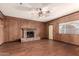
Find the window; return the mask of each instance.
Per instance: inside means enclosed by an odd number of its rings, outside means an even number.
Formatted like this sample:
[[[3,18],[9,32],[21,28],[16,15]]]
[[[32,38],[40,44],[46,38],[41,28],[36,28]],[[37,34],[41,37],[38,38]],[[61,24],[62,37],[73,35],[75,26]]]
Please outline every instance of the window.
[[[62,34],[79,34],[79,20],[75,21],[73,21],[64,23],[60,23],[59,26],[59,33]]]

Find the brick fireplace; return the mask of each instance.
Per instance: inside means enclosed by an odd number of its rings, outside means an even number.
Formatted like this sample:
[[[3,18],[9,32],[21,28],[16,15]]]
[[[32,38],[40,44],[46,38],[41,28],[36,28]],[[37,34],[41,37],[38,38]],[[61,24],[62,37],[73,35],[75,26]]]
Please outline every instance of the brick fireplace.
[[[40,40],[40,38],[38,34],[37,29],[27,28],[22,28],[22,35],[21,42],[24,42],[36,40]]]

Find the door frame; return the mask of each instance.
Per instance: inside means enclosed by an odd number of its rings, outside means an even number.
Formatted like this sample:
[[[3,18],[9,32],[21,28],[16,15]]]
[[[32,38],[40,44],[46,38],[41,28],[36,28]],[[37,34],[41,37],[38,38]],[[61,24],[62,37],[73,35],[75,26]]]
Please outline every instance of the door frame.
[[[53,24],[49,24],[48,29],[48,38],[51,40],[53,40]]]

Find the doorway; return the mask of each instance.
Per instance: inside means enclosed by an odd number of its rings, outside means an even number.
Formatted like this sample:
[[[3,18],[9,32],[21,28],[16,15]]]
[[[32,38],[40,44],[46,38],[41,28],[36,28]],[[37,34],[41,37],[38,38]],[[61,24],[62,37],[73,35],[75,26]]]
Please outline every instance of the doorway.
[[[52,40],[53,40],[53,25],[49,25],[49,39]]]

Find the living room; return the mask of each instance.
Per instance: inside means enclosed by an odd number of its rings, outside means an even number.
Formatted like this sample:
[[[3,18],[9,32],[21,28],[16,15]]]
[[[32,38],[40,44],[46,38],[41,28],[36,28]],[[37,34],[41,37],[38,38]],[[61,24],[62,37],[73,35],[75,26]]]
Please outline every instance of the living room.
[[[79,23],[79,4],[71,3],[0,3],[0,55],[3,56],[70,56],[77,55],[75,56],[79,55],[79,49],[78,44],[79,46],[79,39],[78,41],[79,35],[79,25],[78,27]]]

